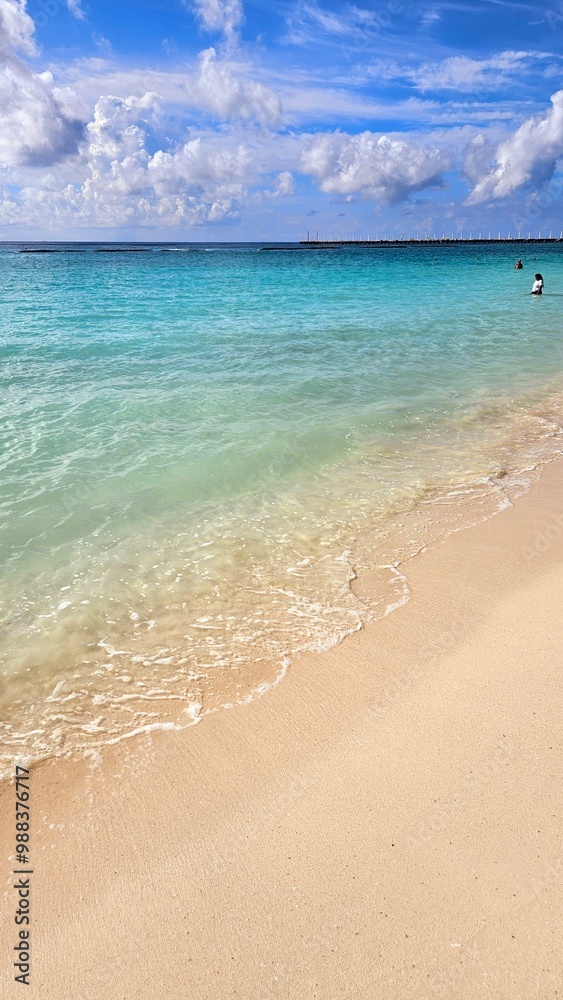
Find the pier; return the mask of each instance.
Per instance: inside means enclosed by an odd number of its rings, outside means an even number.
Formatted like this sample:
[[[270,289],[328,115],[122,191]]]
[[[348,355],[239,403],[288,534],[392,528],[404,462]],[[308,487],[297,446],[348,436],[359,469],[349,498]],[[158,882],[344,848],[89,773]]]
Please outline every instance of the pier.
[[[299,246],[312,248],[366,247],[381,248],[391,248],[409,246],[446,246],[506,244],[522,246],[527,245],[550,244],[563,243],[563,231],[559,237],[547,236],[530,237],[513,236],[484,237],[480,236],[476,238],[471,235],[467,238],[462,237],[454,238],[443,237],[403,238],[386,238],[366,239],[361,238],[344,239],[320,238],[313,239],[308,235],[307,239],[299,242]]]

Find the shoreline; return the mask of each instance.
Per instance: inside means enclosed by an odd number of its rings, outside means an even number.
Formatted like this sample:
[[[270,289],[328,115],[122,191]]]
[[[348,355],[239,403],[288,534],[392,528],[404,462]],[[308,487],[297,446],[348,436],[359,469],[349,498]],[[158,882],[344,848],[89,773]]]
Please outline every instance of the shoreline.
[[[560,613],[563,590],[563,463],[561,459],[547,465],[530,491],[498,516],[451,535],[410,562],[410,602],[327,652],[301,655],[280,685],[260,700],[209,716],[202,725],[180,732],[156,733],[110,748],[86,761],[51,760],[34,768],[31,775],[33,891],[31,995],[51,1000],[79,997],[112,1000],[131,995],[257,1000],[363,996],[375,1000],[474,1000],[479,996],[546,1000],[560,988],[558,950],[562,923],[560,807],[563,624]],[[14,890],[5,882],[1,950],[9,955],[14,945]],[[13,786],[2,787],[2,841],[9,846],[13,837]],[[19,988],[4,965],[8,997]]]
[[[380,519],[350,528],[354,542],[342,541],[347,547],[335,561],[346,562],[347,581],[340,579],[340,594],[335,584],[333,595],[323,597],[326,618],[340,613],[339,628],[331,622],[324,634],[281,651],[278,659],[248,656],[243,668],[199,672],[199,664],[195,664],[194,680],[188,693],[172,686],[164,698],[155,702],[156,713],[148,698],[146,715],[142,712],[124,728],[106,731],[98,725],[96,696],[101,694],[101,686],[87,691],[91,701],[82,706],[92,714],[89,724],[80,725],[80,715],[67,716],[68,691],[64,674],[55,677],[44,692],[45,699],[38,697],[37,678],[33,689],[30,678],[25,677],[30,695],[15,702],[13,719],[30,711],[25,726],[13,726],[21,734],[41,734],[52,714],[59,734],[48,750],[7,739],[1,761],[0,784],[5,781],[11,759],[19,755],[20,762],[35,767],[51,760],[75,760],[82,754],[102,752],[109,747],[136,739],[144,733],[186,730],[217,712],[243,706],[275,688],[298,661],[311,651],[322,654],[337,648],[357,632],[369,628],[410,601],[409,575],[411,566],[421,552],[443,542],[451,533],[468,530],[498,515],[525,496],[548,465],[558,461],[560,430],[556,420],[561,393],[550,391],[542,402],[542,419],[550,431],[520,443],[520,449],[503,454],[504,439],[486,447],[488,473],[426,487],[415,500],[381,514]],[[126,637],[113,638],[114,646],[106,640],[97,643],[119,666],[106,676],[109,687],[120,670],[125,676],[117,678],[129,683],[127,656],[139,662],[139,649],[130,648]],[[155,647],[164,655],[163,644],[186,630],[183,614],[162,628]],[[126,685],[116,703],[135,700]],[[35,707],[48,705],[46,718]],[[539,412],[531,407],[528,413],[537,421]],[[3,708],[10,720],[10,706],[7,699]],[[58,721],[68,722],[66,733]]]
[[[104,363],[101,385],[79,339],[91,301],[77,292],[87,271],[80,261],[70,271],[76,313],[65,335],[45,342],[49,361],[41,377],[47,399],[59,400],[45,423],[30,381],[16,437],[23,443],[38,433],[47,464],[27,464],[14,446],[13,478],[7,488],[4,674],[2,707],[10,765],[16,744],[31,760],[104,745],[150,727],[188,721],[226,703],[243,702],[277,677],[281,665],[304,649],[325,649],[382,613],[396,591],[387,575],[374,605],[353,601],[375,563],[391,567],[434,537],[424,518],[478,519],[479,494],[508,491],[511,476],[560,446],[563,406],[553,319],[560,287],[559,251],[545,251],[553,270],[552,300],[527,297],[507,251],[474,255],[475,279],[467,282],[464,268],[448,267],[428,284],[427,268],[409,267],[404,300],[377,311],[371,307],[386,279],[381,269],[336,267],[320,260],[305,267],[232,260],[231,305],[236,305],[239,279],[250,294],[235,325],[246,365],[227,347],[219,314],[214,343],[179,304],[193,305],[191,267],[159,262],[156,271],[133,268],[130,293],[144,289],[158,272],[177,321],[169,325],[157,295],[149,311],[160,337],[138,331],[124,302],[112,336],[100,310],[87,351]],[[203,379],[194,379],[194,408],[184,406],[191,361],[184,326],[189,318],[204,370],[217,371],[224,395]],[[296,289],[293,301],[276,312],[275,337],[260,310],[262,281],[285,295],[282,276]],[[134,375],[139,357],[161,356],[184,358],[177,372],[150,363],[145,370],[160,373],[140,386]],[[58,388],[67,360],[79,419],[77,427],[68,424]],[[14,335],[34,371],[35,344],[17,310],[13,317]],[[124,380],[121,401],[140,420],[120,420],[111,402],[116,378]],[[499,279],[499,295],[483,306],[479,283],[492,269]],[[273,349],[286,377],[266,379],[260,366]],[[59,300],[58,263],[37,272]],[[202,296],[217,267],[210,253],[194,267],[203,269]],[[257,332],[249,337],[241,317],[251,305]],[[407,537],[397,528],[401,552],[393,552],[397,520],[415,528]],[[87,288],[98,291],[106,270],[100,264]],[[260,384],[265,405],[240,388]],[[17,300],[32,305],[20,273]],[[84,391],[99,401],[99,409],[81,405]],[[321,335],[326,364],[316,365]],[[239,413],[231,431],[226,415]]]

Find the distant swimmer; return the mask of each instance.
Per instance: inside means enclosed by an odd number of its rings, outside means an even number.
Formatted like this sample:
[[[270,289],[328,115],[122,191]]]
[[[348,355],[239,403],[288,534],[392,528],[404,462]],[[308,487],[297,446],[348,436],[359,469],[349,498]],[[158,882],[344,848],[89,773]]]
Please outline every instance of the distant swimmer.
[[[539,273],[535,273],[535,280],[531,292],[532,295],[542,295],[544,284],[543,276]]]
[[[521,269],[523,268],[523,264],[521,260],[519,258],[514,266],[515,269]]]

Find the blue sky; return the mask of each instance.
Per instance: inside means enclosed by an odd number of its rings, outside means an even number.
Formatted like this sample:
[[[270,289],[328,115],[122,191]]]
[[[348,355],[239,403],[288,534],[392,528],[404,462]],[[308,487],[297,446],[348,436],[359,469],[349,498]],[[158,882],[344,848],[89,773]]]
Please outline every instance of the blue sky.
[[[0,239],[294,240],[311,233],[327,236],[379,235],[559,232],[563,226],[563,81],[563,0],[548,0],[544,8],[521,0],[337,2],[330,0],[101,0],[0,0]]]

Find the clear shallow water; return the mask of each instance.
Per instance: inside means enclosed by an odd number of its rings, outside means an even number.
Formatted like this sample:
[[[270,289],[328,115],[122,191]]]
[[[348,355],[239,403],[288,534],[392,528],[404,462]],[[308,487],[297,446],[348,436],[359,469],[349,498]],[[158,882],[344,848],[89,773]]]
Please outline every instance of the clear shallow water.
[[[138,730],[243,699],[277,678],[293,652],[331,645],[405,597],[405,580],[390,567],[440,529],[427,517],[419,533],[396,534],[404,511],[448,508],[452,525],[492,510],[525,485],[521,471],[558,452],[563,380],[563,252],[558,246],[426,248],[266,251],[250,246],[150,247],[147,252],[101,253],[96,246],[56,246],[58,253],[21,253],[20,245],[0,247],[1,509],[2,705],[7,747],[25,747],[32,757],[102,743]],[[380,599],[361,600],[353,579],[368,571],[380,575]],[[547,291],[540,300],[528,295],[535,269],[543,272]],[[514,259],[523,253],[524,271],[513,271]]]

